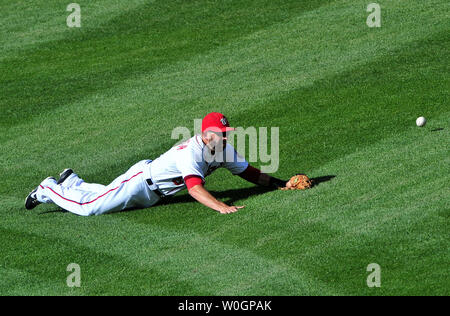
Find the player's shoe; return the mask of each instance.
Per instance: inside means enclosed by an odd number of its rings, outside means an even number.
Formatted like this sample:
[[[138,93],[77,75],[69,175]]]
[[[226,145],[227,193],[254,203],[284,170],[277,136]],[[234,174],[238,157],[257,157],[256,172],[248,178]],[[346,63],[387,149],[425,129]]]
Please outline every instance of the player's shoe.
[[[57,185],[59,185],[63,183],[73,172],[73,170],[69,168],[67,168],[60,173],[60,177],[58,181],[57,180]]]
[[[40,204],[42,203],[37,200],[36,194],[38,187],[31,192],[29,194],[26,198],[25,201],[25,207],[28,211],[29,210],[33,209]]]
[[[28,210],[34,209],[37,206],[42,203],[37,200],[37,198],[36,193],[39,187],[39,186],[29,193],[25,200],[25,208]],[[51,180],[55,181],[57,180],[53,177],[48,177],[41,183],[43,183],[47,180]]]

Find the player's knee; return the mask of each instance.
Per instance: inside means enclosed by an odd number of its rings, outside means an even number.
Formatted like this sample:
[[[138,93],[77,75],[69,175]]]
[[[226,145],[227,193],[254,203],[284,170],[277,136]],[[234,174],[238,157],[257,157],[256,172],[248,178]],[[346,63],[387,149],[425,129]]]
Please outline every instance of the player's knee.
[[[95,207],[90,210],[88,216],[96,216],[104,214],[109,212],[109,209],[105,209],[104,207],[98,206],[100,207]]]
[[[75,212],[73,212],[81,216],[87,217],[96,215],[96,211],[98,211],[94,208],[83,208]]]
[[[97,215],[98,210],[96,209],[93,209],[89,210],[89,211],[87,215],[88,216],[93,216]]]

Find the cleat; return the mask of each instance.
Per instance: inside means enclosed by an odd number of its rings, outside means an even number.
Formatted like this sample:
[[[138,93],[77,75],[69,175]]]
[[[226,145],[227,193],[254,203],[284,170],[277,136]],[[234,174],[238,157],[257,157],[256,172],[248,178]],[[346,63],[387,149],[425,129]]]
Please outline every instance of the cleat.
[[[40,204],[42,203],[38,201],[36,196],[36,192],[38,188],[37,188],[30,192],[30,193],[25,200],[25,207],[28,211],[29,210],[33,209]]]
[[[60,177],[58,181],[57,180],[57,185],[59,185],[63,183],[73,172],[73,170],[69,168],[67,168],[60,173]]]
[[[34,209],[34,208],[42,203],[37,200],[37,198],[36,193],[39,187],[39,186],[29,193],[25,200],[25,208],[28,210]],[[48,180],[52,180],[56,182],[56,179],[53,177],[48,177],[41,183],[43,183]]]

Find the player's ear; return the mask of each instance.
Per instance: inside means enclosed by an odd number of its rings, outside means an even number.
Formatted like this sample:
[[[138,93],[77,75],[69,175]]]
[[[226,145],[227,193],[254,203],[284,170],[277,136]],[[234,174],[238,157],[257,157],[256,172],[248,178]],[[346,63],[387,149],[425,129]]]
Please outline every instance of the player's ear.
[[[203,139],[204,137],[207,141],[211,141],[212,137],[210,132],[209,131],[205,131],[204,133],[203,131]]]

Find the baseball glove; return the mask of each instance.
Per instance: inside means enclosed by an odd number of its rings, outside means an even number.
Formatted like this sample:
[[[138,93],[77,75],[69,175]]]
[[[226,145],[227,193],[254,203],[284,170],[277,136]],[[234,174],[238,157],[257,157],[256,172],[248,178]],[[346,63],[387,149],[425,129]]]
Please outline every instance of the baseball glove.
[[[291,178],[288,182],[286,186],[286,187],[280,189],[283,190],[303,190],[307,189],[312,188],[313,184],[313,181],[309,179],[307,175],[303,174],[297,174],[297,175]]]

